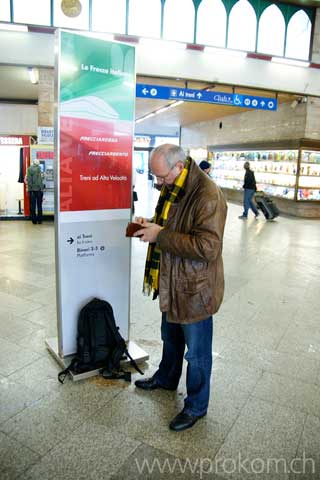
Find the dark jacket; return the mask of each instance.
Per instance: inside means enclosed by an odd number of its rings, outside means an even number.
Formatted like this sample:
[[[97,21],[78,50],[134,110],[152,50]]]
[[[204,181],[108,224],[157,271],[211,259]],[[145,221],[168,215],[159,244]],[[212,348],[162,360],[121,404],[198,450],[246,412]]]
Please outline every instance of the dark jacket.
[[[253,171],[247,168],[244,179],[244,183],[243,188],[246,189],[256,190],[256,185],[255,176]]]
[[[193,323],[204,319],[218,311],[223,298],[224,290],[224,276],[222,254],[223,236],[227,211],[227,206],[221,191],[213,181],[199,169],[195,162],[191,160],[190,171],[186,181],[184,197],[176,204],[171,206],[167,223],[164,229],[160,231],[157,242],[161,250],[159,284],[160,311],[167,312],[167,318],[169,322],[178,323]]]
[[[28,192],[35,191],[42,191],[44,188],[43,178],[40,166],[36,164],[33,164],[28,168],[27,173],[27,186]]]

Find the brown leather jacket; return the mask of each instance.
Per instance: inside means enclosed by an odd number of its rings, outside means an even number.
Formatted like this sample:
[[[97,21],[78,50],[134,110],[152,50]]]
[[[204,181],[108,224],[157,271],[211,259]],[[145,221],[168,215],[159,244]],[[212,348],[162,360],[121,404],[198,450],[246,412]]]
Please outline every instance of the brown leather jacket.
[[[167,313],[167,320],[173,323],[188,324],[202,320],[217,312],[223,299],[224,289],[224,277],[222,255],[223,236],[227,211],[227,206],[221,191],[213,181],[192,161],[186,182],[185,195],[179,202],[171,206],[166,226],[158,235],[157,243],[161,250],[159,285],[160,310]]]

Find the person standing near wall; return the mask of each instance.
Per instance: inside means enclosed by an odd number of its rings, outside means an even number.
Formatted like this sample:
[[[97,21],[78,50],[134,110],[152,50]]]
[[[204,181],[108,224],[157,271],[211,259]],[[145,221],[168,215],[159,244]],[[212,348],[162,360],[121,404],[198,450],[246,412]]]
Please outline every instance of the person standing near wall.
[[[162,314],[161,336],[163,343],[162,359],[157,371],[151,378],[136,381],[135,386],[145,390],[164,389],[173,390],[177,388],[181,375],[185,348],[187,345],[187,394],[183,409],[170,423],[170,430],[181,431],[191,427],[202,417],[206,415],[209,401],[212,360],[213,314],[217,312],[223,299],[224,287],[224,279],[222,255],[223,237],[227,211],[227,206],[221,190],[217,186],[208,176],[203,174],[194,161],[187,157],[180,147],[169,143],[156,148],[152,153],[150,163],[152,173],[162,187],[152,223],[141,217],[136,217],[136,222],[141,224],[141,228],[133,236],[141,236],[140,241],[149,242],[146,265],[143,290],[145,294],[153,294],[153,299],[159,298],[159,303]]]
[[[32,165],[29,166],[26,177],[27,183],[27,187],[30,199],[30,203],[31,219],[33,224],[42,224],[42,206],[44,185],[43,181],[43,177],[40,166],[38,160],[34,160]]]
[[[256,191],[256,182],[254,172],[250,169],[250,165],[249,161],[244,163],[245,174],[243,187],[244,191],[243,204],[244,210],[242,215],[237,218],[246,220],[248,216],[248,212],[250,207],[254,214],[256,219],[260,215],[255,204],[253,201],[253,198]]]

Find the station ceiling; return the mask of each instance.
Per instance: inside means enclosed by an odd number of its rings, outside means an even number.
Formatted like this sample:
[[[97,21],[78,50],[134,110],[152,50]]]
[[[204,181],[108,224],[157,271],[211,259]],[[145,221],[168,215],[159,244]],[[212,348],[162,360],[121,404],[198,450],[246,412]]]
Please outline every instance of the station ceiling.
[[[149,130],[151,129],[156,132],[159,127],[167,127],[179,129],[179,127],[224,117],[229,115],[233,115],[247,110],[243,108],[202,103],[185,102],[176,107],[154,116],[147,120],[143,121],[140,125]],[[7,102],[36,103],[38,98],[38,85],[31,84],[26,67],[16,66],[6,66],[2,65],[0,68],[0,102]],[[223,92],[244,94],[275,98],[276,93],[274,92],[223,85],[215,85],[203,82],[187,81],[181,79],[144,77],[138,75],[136,83],[173,86],[184,88],[209,90]],[[138,119],[174,102],[170,100],[158,100],[137,98],[135,115],[137,120]],[[278,93],[278,103],[291,102],[297,97],[290,94]]]
[[[192,124],[224,117],[230,115],[234,115],[248,109],[236,107],[203,103],[185,102],[175,108],[169,109],[158,115],[153,116],[140,124],[155,129],[160,126],[173,127],[187,126]],[[218,91],[220,92],[244,94],[256,96],[275,98],[276,94],[275,92],[232,86],[220,85],[215,85],[207,83],[190,81],[186,82],[181,80],[165,79],[138,76],[137,83],[157,85],[166,85],[184,87],[192,89]],[[169,100],[154,100],[138,98],[136,102],[136,120],[167,105],[174,102]],[[297,96],[290,94],[278,93],[278,103],[292,102]]]

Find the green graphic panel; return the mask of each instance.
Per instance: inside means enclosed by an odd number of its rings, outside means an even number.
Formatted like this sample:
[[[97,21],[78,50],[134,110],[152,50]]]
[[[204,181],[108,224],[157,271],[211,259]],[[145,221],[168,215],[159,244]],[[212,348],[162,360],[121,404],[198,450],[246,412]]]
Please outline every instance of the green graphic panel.
[[[132,46],[106,41],[68,32],[61,31],[60,85],[60,101],[62,105],[62,115],[78,116],[84,118],[123,120],[133,121],[135,94],[135,50]]]

